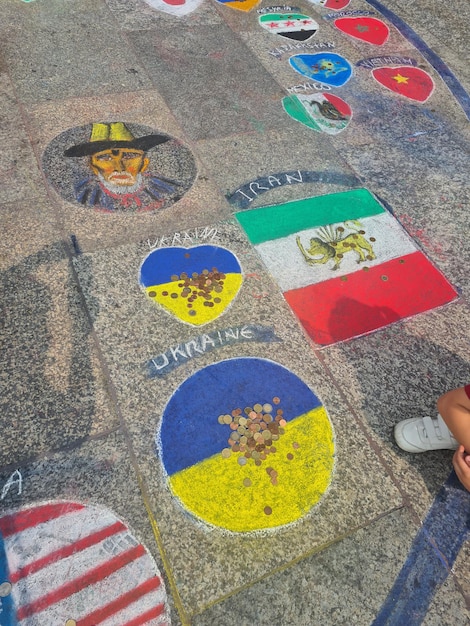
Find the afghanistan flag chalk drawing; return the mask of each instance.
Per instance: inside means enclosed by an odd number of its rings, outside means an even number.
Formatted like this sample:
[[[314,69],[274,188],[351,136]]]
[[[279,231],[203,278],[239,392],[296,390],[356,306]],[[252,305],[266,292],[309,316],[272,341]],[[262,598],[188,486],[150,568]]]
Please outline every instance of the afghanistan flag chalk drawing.
[[[396,321],[450,302],[457,297],[456,291],[411,239],[398,222],[365,188],[236,213],[237,218],[269,270],[280,286],[287,301],[311,338],[319,345],[328,345],[373,331]]]

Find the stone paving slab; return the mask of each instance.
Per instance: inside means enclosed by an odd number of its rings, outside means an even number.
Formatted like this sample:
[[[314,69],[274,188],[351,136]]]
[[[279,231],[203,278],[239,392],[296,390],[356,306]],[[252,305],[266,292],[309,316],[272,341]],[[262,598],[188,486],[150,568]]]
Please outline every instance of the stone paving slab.
[[[293,623],[303,626],[324,623],[333,624],[344,623],[371,624],[406,556],[416,529],[413,523],[403,509],[390,514],[317,554],[311,555],[288,568],[263,579],[239,593],[230,597],[195,616],[193,622],[196,626],[221,624],[249,626],[253,624]],[[468,618],[469,614],[454,582],[450,579],[442,590],[442,596],[428,612],[425,623],[451,626]],[[383,536],[387,536],[387,545],[383,541]]]
[[[3,313],[2,318],[2,415],[4,420],[1,450],[1,465],[10,465],[65,446],[77,445],[91,435],[116,428],[116,418],[106,391],[97,353],[90,336],[91,330],[89,321],[84,313],[78,289],[62,244],[56,243],[42,248],[1,271]]]
[[[304,45],[264,31],[257,20],[268,0],[247,12],[206,0],[195,11],[177,18],[175,4],[154,11],[145,0],[3,0],[0,30],[4,42],[0,68],[0,85],[3,125],[0,273],[3,295],[1,375],[3,429],[0,450],[0,562],[6,512],[23,520],[29,507],[66,501],[105,511],[127,527],[134,548],[151,555],[165,584],[172,624],[370,624],[401,592],[393,583],[411,566],[411,581],[426,610],[412,625],[462,624],[469,620],[468,542],[463,525],[467,503],[452,486],[450,451],[408,456],[393,444],[392,426],[402,418],[433,413],[436,396],[469,380],[467,283],[468,119],[431,62],[418,52],[419,40],[407,40],[391,25],[390,39],[384,46],[372,46],[342,34],[333,25],[332,10],[302,0],[294,5],[319,22],[319,32]],[[356,339],[320,349],[309,341],[275,283],[232,216],[238,211],[358,188],[363,186],[377,195],[461,295],[455,302]],[[248,384],[244,377],[217,377],[224,363],[241,363],[277,363],[294,384],[302,380],[325,408],[334,432],[333,471],[317,500],[289,525],[252,532],[228,531],[221,511],[216,524],[178,492],[169,461],[197,448],[176,425],[175,407],[194,382],[214,379],[214,391],[192,394],[206,429],[208,408]],[[108,214],[80,204],[73,190],[78,170],[87,171],[87,160],[66,165],[64,132],[77,144],[119,122],[135,133],[163,133],[174,139],[166,159],[187,173],[194,158],[194,181],[178,201],[149,213],[119,209]],[[223,249],[240,263],[239,290],[222,314],[207,315],[201,326],[167,312],[139,284],[139,267],[151,251],[166,259],[174,247],[191,254],[199,246]],[[386,6],[407,21],[467,86],[465,0],[448,5],[391,0]],[[355,65],[371,56],[412,57],[436,82],[432,96],[423,105],[387,91],[373,79],[368,68]],[[313,131],[287,115],[281,101],[289,94],[337,93],[354,111],[349,126],[336,136]],[[353,65],[353,77],[340,88],[301,87],[311,80],[289,67],[288,57],[327,50],[343,56]],[[209,503],[224,495],[194,464],[190,490]],[[308,464],[291,481],[298,493],[310,490]],[[375,2],[353,0],[348,10],[374,11]],[[244,484],[226,509],[238,509],[248,486]],[[164,161],[153,155],[148,162],[169,178]],[[184,146],[191,158],[180,168],[177,145]],[[269,472],[273,493],[284,484]],[[126,598],[133,575],[118,592]],[[192,429],[195,422],[190,410],[183,413]],[[163,427],[172,434],[170,454]],[[267,505],[257,521],[274,513]],[[219,468],[229,459],[214,455]],[[196,316],[205,309],[196,301]]]
[[[127,531],[115,538],[109,533],[92,555],[94,565],[126,549],[134,549],[139,542],[156,563],[155,570],[162,578],[167,590],[161,589],[173,624],[181,624],[169,589],[171,585],[166,577],[161,557],[148,518],[136,474],[131,462],[126,438],[120,431],[103,438],[95,438],[76,449],[48,455],[36,462],[24,465],[19,464],[14,472],[2,471],[0,478],[2,489],[2,514],[0,524],[5,535],[4,516],[17,514],[35,507],[68,503],[84,507],[83,515],[73,521],[78,529],[78,539],[86,539],[91,530],[97,533],[107,524],[121,522]],[[78,604],[69,606],[70,614],[62,614],[68,607],[58,608],[57,623],[65,623],[67,618],[77,619],[75,612],[90,612],[104,604],[109,597],[124,595],[136,586],[142,573],[138,569],[124,580],[114,578],[115,591],[108,589],[105,582],[100,588],[100,572],[82,588],[82,605]],[[60,519],[46,528],[39,515],[33,516],[34,525],[29,522],[30,539],[37,545],[36,555],[44,544],[60,545],[61,533],[72,543],[66,515],[62,524]],[[56,559],[56,570],[49,565],[46,585],[50,594],[57,587],[70,582],[81,570],[80,556],[74,557],[65,555],[56,557],[65,559],[66,567],[63,572]],[[31,555],[19,552],[19,557],[31,561]],[[42,609],[39,613],[39,619],[48,619]],[[39,623],[34,612],[29,622]],[[28,545],[25,531],[21,536],[21,540]],[[22,526],[18,521],[16,532],[21,532]],[[88,550],[93,551],[93,543],[89,543]]]
[[[160,364],[159,353],[201,334],[198,328],[185,328],[169,314],[147,301],[137,284],[137,270],[149,248],[144,245],[119,247],[77,257],[75,262],[87,300],[98,301],[95,328],[110,369],[123,415],[131,434],[138,462],[150,494],[152,510],[160,530],[182,600],[187,611],[192,612],[245,584],[301,556],[310,550],[322,546],[401,504],[399,493],[368,446],[363,433],[346,406],[335,393],[324,370],[305,346],[304,339],[273,284],[234,223],[227,222],[210,227],[217,234],[210,244],[230,249],[241,261],[246,279],[239,294],[228,311],[201,331],[208,333],[245,324],[271,327],[281,342],[269,343],[250,342],[227,346],[186,361],[166,376],[148,380],[143,365],[153,358]],[[337,449],[335,472],[332,484],[318,507],[296,524],[259,537],[228,533],[191,517],[170,493],[154,450],[155,435],[168,399],[193,374],[205,366],[225,359],[242,357],[267,358],[288,368],[308,384],[323,400],[333,424]],[[209,568],[218,581],[215,589],[206,585]],[[364,474],[362,470],[365,465],[371,470]],[[171,244],[173,239],[168,234],[166,241]]]

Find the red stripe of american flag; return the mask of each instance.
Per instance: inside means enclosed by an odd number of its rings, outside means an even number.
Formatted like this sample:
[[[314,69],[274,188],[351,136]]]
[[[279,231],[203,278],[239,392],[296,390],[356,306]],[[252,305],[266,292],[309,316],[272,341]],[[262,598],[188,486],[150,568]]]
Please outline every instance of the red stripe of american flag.
[[[92,585],[106,578],[116,571],[145,554],[145,550],[143,546],[139,545],[90,570],[80,577],[67,583],[34,601],[19,608],[17,612],[17,617],[18,621],[44,610],[53,604],[58,602],[80,591],[88,586]]]
[[[20,513],[5,516],[0,519],[0,531],[4,539],[12,535],[59,517],[65,514],[84,509],[84,505],[67,502],[68,503],[48,504],[23,511]]]
[[[117,612],[122,610],[148,593],[157,589],[161,584],[161,580],[157,577],[153,577],[110,603],[91,613],[82,619],[77,621],[77,626],[95,626]],[[140,624],[145,624],[145,621],[135,621],[142,620],[145,614],[127,623],[125,626],[137,626]],[[164,609],[164,605],[160,604],[150,610],[155,613],[151,617],[156,617],[162,613]]]
[[[105,539],[121,531],[126,530],[125,525],[118,521],[111,525],[76,541],[73,543],[55,551],[11,573],[8,580],[13,584],[26,577],[62,559],[70,556],[99,543]]]

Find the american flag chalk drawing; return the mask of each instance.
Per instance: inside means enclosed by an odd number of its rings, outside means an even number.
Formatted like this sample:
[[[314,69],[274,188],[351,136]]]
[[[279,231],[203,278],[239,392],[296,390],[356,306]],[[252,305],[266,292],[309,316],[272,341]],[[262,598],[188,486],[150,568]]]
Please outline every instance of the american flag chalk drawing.
[[[170,616],[164,584],[155,563],[144,546],[133,537],[127,527],[108,510],[72,502],[51,502],[0,517],[0,626],[161,626],[170,624]]]
[[[353,190],[236,213],[237,218],[268,269],[279,285],[285,298],[313,341],[320,345],[328,345],[367,333],[402,319],[448,303],[457,297],[456,291],[404,230],[398,221],[365,189]]]

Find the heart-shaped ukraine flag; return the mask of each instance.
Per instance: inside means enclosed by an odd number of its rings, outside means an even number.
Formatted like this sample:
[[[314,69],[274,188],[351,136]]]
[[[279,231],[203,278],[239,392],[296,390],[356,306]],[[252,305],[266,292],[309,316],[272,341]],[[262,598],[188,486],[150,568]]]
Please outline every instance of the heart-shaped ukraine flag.
[[[208,245],[203,245],[191,248],[171,247],[158,249],[150,253],[144,260],[140,269],[140,284],[145,290],[148,296],[177,318],[193,325],[202,325],[214,320],[223,313],[237,295],[243,280],[240,264],[234,254],[225,248]]]

